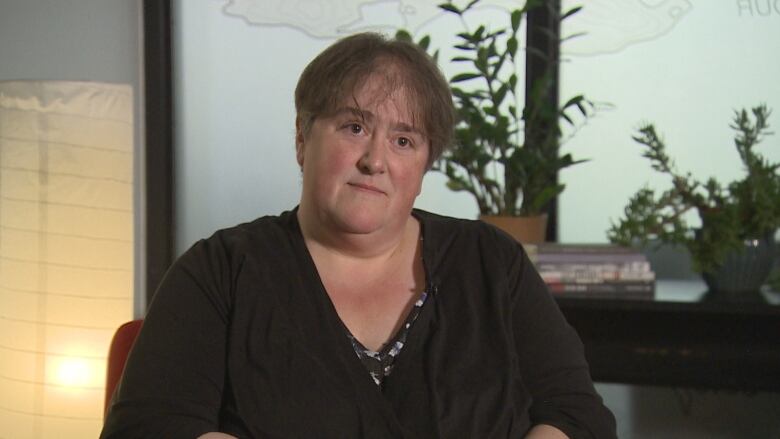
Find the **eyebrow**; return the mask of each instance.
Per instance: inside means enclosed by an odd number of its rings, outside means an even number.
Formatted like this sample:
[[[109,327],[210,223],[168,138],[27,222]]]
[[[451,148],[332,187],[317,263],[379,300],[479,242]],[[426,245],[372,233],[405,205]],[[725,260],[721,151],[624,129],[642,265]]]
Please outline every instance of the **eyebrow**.
[[[350,114],[360,118],[366,121],[371,122],[377,118],[371,111],[366,110],[362,110],[356,107],[341,107],[333,113],[336,117],[345,114]],[[397,131],[414,133],[427,138],[427,137],[422,131],[407,123],[403,122],[398,122],[392,125],[392,128]]]

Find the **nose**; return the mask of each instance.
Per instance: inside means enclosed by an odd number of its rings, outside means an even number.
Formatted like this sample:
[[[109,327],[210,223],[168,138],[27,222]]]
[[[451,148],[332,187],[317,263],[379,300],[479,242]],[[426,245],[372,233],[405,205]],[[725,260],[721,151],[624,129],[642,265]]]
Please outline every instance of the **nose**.
[[[358,162],[358,166],[361,172],[368,174],[377,174],[382,173],[386,170],[385,149],[381,140],[373,136],[368,142],[365,149]]]

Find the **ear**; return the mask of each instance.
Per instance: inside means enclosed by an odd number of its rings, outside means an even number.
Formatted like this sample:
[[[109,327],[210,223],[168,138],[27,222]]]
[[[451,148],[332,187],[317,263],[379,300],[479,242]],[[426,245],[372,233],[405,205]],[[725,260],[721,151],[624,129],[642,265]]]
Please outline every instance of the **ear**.
[[[300,117],[296,117],[296,131],[295,138],[296,154],[296,158],[297,162],[301,168],[303,167],[304,157],[304,146],[305,140],[303,130],[303,123]]]

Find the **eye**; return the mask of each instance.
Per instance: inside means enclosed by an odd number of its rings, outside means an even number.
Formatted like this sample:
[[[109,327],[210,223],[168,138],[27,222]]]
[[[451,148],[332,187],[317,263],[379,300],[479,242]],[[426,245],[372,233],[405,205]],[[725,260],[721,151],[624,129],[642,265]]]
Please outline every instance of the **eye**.
[[[348,126],[349,131],[353,134],[359,134],[363,132],[363,128],[360,124],[356,123],[350,123]]]
[[[412,146],[412,142],[409,138],[403,137],[399,137],[396,141],[397,145],[400,147],[404,148],[408,148]]]

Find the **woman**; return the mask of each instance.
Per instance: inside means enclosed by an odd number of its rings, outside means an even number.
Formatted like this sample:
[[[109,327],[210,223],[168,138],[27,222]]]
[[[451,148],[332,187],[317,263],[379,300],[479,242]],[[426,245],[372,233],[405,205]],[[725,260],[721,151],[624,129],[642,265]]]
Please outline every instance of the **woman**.
[[[174,264],[156,294],[108,416],[102,437],[244,437],[433,438],[437,437],[518,438],[615,437],[614,419],[594,391],[577,334],[567,325],[521,247],[504,234],[480,222],[448,218],[412,209],[425,173],[451,139],[454,121],[450,88],[430,58],[413,44],[386,40],[376,34],[360,34],[338,41],[308,65],[296,86],[296,157],[304,176],[300,205],[294,210],[221,231],[195,245]]]

